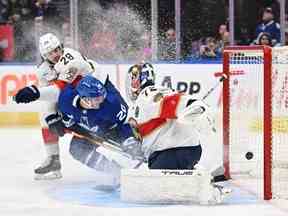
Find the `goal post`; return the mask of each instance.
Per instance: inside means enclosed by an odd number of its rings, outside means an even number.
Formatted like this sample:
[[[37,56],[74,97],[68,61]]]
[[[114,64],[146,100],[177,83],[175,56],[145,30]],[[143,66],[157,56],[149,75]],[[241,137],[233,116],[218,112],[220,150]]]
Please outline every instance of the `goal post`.
[[[266,46],[232,46],[224,49],[223,54],[223,72],[227,77],[223,84],[223,117],[222,121],[223,127],[223,161],[226,177],[234,179],[253,179],[254,185],[250,186],[257,188],[257,194],[267,200],[275,197],[288,198],[288,129],[287,125],[288,107],[288,47],[271,48]]]

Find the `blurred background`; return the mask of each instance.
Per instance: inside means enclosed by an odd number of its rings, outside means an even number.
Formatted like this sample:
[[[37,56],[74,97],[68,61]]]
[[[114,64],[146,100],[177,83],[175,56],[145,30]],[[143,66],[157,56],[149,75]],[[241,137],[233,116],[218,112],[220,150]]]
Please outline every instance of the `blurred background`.
[[[40,59],[38,49],[38,39],[43,33],[52,32],[62,39],[64,46],[77,49],[85,55],[101,63],[127,63],[144,60],[156,62],[166,62],[189,63],[207,61],[221,61],[223,47],[230,45],[242,45],[265,44],[271,46],[282,46],[288,43],[288,0],[156,0],[0,0],[0,62],[5,63],[24,62],[36,64]]]

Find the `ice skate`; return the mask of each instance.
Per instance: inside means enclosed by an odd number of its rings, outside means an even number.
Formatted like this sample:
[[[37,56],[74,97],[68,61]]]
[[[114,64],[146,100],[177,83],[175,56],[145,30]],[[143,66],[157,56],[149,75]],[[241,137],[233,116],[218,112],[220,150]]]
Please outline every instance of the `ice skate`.
[[[58,179],[62,177],[61,170],[61,165],[59,157],[59,155],[51,155],[37,168],[34,171],[35,174],[34,179],[37,180],[49,180]]]

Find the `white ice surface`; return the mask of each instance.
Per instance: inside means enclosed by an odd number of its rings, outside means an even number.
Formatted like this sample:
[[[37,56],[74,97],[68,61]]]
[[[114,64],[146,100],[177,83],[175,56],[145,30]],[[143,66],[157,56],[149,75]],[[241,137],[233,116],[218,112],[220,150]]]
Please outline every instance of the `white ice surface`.
[[[89,169],[73,160],[68,151],[69,143],[69,136],[61,140],[61,154],[63,178],[59,180],[49,181],[33,181],[33,170],[36,164],[42,160],[45,154],[43,147],[41,145],[41,136],[39,128],[0,128],[0,198],[0,216],[20,215],[39,216],[69,215],[70,216],[90,216],[88,215],[99,216],[105,215],[114,216],[142,215],[149,216],[168,216],[177,215],[181,216],[204,215],[209,215],[234,216],[238,215],[253,216],[281,216],[288,215],[288,201],[269,202],[259,201],[252,195],[232,185],[231,186],[234,190],[233,195],[222,204],[217,206],[177,205],[156,205],[152,206],[146,205],[127,204],[120,202],[118,192],[110,193],[104,193],[93,189],[94,186],[110,180],[107,176]]]

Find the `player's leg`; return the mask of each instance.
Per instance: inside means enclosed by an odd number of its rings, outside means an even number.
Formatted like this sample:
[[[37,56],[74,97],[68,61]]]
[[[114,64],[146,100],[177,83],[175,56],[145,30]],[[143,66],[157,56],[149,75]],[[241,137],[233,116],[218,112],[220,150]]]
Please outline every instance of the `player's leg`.
[[[98,147],[97,145],[91,143],[85,139],[74,136],[71,141],[70,144],[70,150],[69,148],[70,153],[73,157],[75,159],[89,167],[95,170],[106,173],[112,175],[113,179],[113,185],[119,185],[120,170],[120,166],[113,160],[111,160],[106,157],[102,154],[97,151]]]
[[[43,163],[34,170],[35,174],[35,178],[36,180],[57,179],[62,177],[61,170],[61,166],[59,152],[59,142],[58,144],[59,137],[49,131],[48,127],[45,121],[45,117],[47,116],[47,113],[41,113],[40,116],[40,122],[42,129],[42,137],[47,156]]]
[[[174,155],[173,149],[166,149],[168,150],[161,151],[157,151],[151,154],[148,159],[148,165],[149,169],[177,169],[177,165],[174,160],[175,153]]]
[[[195,165],[199,162],[200,159],[202,154],[202,150],[201,145],[196,145],[198,146],[181,147],[176,149],[175,153],[177,160],[179,168],[180,169],[193,169]]]

